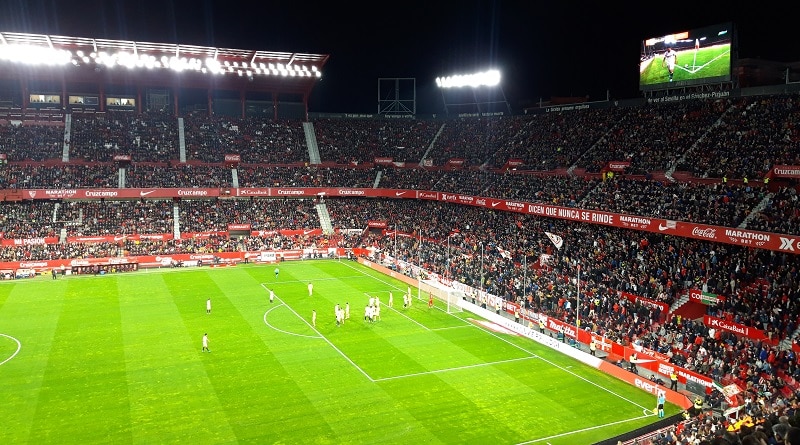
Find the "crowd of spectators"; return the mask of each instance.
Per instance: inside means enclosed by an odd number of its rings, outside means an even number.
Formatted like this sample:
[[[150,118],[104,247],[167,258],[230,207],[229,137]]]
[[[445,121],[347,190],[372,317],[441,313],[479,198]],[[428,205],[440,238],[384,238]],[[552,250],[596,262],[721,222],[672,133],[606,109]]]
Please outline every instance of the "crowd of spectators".
[[[229,224],[250,224],[252,230],[302,229],[320,228],[319,216],[315,208],[313,199],[233,199],[225,200],[221,199],[216,201],[194,200],[184,200],[179,203],[181,232],[193,233],[200,232],[227,232]]]
[[[112,162],[115,155],[128,155],[133,161],[162,162],[179,159],[177,119],[173,116],[165,113],[153,112],[138,114],[131,111],[109,111],[100,113],[73,114],[71,120],[69,152],[69,159],[90,162]],[[62,127],[62,141],[64,136]]]
[[[320,118],[313,121],[317,144],[321,159],[341,164],[354,164],[366,162],[373,162],[375,158],[390,158],[396,162],[419,162],[427,151],[442,123],[434,120],[406,119],[344,119]]]
[[[56,125],[50,124],[46,125],[26,122],[5,122],[0,125],[0,153],[6,154],[9,161],[43,161],[62,158],[64,139],[64,124]]]
[[[492,157],[491,164],[495,167],[501,168],[511,159],[519,159],[523,161],[521,169],[543,171],[569,167],[575,164],[579,157],[606,133],[614,121],[618,118],[616,109],[585,109],[561,113],[557,112],[530,115],[523,120],[523,124],[507,143],[500,147]]]
[[[0,189],[18,189],[41,188],[57,189],[70,188],[95,188],[118,187],[118,167],[111,164],[95,164],[91,165],[71,164],[9,164],[0,167]]]
[[[623,177],[616,177],[599,183],[593,190],[578,203],[578,207],[619,213],[688,221],[731,227],[737,227],[764,198],[768,192],[762,187],[716,183],[710,185],[694,183],[674,183],[666,181],[648,181],[627,179]]]
[[[645,174],[656,171],[666,171],[673,165],[680,155],[689,149],[724,112],[727,106],[727,100],[701,100],[667,104],[648,105],[637,107],[617,109],[618,119],[612,122],[606,133],[596,141],[594,147],[578,160],[578,167],[584,167],[591,172],[600,172],[609,161],[629,161],[628,173],[637,174]]]
[[[691,172],[700,177],[720,177],[759,179],[764,177],[772,165],[797,165],[800,161],[800,152],[797,148],[800,141],[800,103],[797,95],[777,95],[748,98],[740,98],[728,107],[716,126],[715,124],[704,137],[698,138],[696,148],[688,153],[677,169]]]
[[[210,117],[202,113],[195,113],[184,118],[184,131],[186,143],[186,156],[188,160],[195,160],[207,163],[223,163],[225,154],[239,154],[242,163],[255,164],[284,164],[308,161],[309,157],[302,121],[271,121],[252,117],[238,118],[219,116]]]

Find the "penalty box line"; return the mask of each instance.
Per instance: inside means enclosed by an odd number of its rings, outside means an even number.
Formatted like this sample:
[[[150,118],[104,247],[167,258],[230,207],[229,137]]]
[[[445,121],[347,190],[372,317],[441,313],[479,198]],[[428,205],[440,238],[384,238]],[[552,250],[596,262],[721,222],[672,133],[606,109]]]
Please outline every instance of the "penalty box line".
[[[379,278],[366,273],[363,271],[359,270],[352,266],[345,263],[341,263],[366,277],[370,278],[374,280],[382,283],[390,287],[399,291],[404,290],[394,285],[393,284]],[[474,326],[467,321],[454,316],[453,314],[448,314],[459,320],[466,326]],[[445,311],[434,304],[434,309],[438,310],[444,313],[448,313]],[[440,330],[438,329],[433,329],[426,327],[424,327],[428,330]]]
[[[463,321],[469,325],[474,327],[512,346],[530,355],[530,358],[537,358],[548,364],[561,370],[566,373],[571,375],[616,397],[627,402],[632,405],[642,409],[647,409],[647,408],[629,399],[624,396],[613,391],[602,385],[592,381],[564,367],[559,365],[552,361],[538,355],[531,351],[508,340],[501,337],[495,333],[483,327],[470,323],[459,318],[452,314],[447,314],[453,317]],[[348,264],[343,263],[348,267],[374,279],[395,288],[396,287],[387,282],[359,270]]]
[[[274,296],[277,299],[296,316],[304,322],[310,328],[315,332],[338,353],[356,369],[368,379],[369,381],[374,382],[375,380],[343,352],[337,347],[326,337],[303,317],[299,314],[283,300],[276,295]],[[271,291],[267,286],[262,283],[261,286],[268,291]]]
[[[442,369],[436,370],[426,371],[415,373],[382,378],[377,378],[373,380],[376,382],[387,381],[407,378],[426,375],[436,374],[467,369],[489,366],[518,361],[534,359],[536,357],[522,357],[519,358],[482,363]]]

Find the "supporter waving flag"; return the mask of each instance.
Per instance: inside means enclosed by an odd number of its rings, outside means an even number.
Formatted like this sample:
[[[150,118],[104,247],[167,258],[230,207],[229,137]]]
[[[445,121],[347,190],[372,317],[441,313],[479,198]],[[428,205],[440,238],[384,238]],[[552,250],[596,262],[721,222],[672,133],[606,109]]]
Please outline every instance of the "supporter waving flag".
[[[553,243],[556,247],[556,248],[560,250],[563,245],[563,239],[561,236],[548,232],[544,232],[547,236]]]

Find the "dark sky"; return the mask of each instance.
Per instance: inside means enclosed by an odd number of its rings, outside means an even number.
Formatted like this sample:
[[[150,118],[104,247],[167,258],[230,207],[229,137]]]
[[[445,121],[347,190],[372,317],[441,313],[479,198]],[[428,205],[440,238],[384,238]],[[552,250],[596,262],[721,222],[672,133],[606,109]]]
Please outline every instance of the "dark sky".
[[[436,76],[496,67],[503,72],[502,90],[514,109],[553,96],[589,96],[591,100],[602,100],[608,91],[613,99],[638,98],[638,62],[641,39],[731,21],[737,26],[738,56],[787,62],[800,61],[795,15],[788,12],[784,2],[749,2],[747,9],[734,9],[734,2],[533,1],[388,1],[359,3],[361,7],[348,6],[357,2],[173,0],[0,0],[0,31],[202,45],[248,49],[329,54],[323,78],[313,92],[309,110],[333,112],[376,112],[378,78],[415,77],[419,113],[439,112],[443,105],[434,81]]]

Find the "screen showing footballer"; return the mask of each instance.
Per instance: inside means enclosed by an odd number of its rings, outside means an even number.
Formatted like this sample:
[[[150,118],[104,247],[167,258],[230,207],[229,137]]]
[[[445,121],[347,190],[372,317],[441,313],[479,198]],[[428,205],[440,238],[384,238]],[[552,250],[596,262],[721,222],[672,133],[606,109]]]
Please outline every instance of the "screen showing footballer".
[[[669,88],[717,82],[730,80],[732,51],[733,27],[731,23],[678,32],[642,40],[640,66],[640,90]]]

